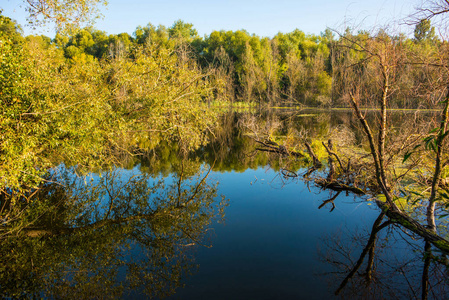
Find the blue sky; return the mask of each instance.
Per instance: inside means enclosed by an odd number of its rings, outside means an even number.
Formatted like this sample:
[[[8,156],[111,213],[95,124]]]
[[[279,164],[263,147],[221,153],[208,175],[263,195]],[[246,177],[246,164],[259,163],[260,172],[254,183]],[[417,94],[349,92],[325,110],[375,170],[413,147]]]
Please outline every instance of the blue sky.
[[[149,24],[171,26],[176,20],[181,19],[186,22],[192,23],[202,37],[214,30],[232,30],[245,29],[249,32],[261,36],[271,37],[280,32],[289,32],[297,28],[307,33],[319,34],[328,27],[339,29],[350,26],[362,29],[370,28],[374,25],[382,25],[394,19],[398,20],[411,13],[421,0],[392,0],[388,1],[364,0],[341,0],[337,1],[327,0],[227,0],[138,0],[109,0],[109,5],[102,12],[105,18],[96,22],[95,27],[110,34],[125,32],[132,34],[137,26]],[[18,0],[1,0],[0,6],[3,10],[3,14],[16,20],[22,25],[25,34],[45,34],[49,36],[55,35],[52,30],[42,30],[33,32],[30,28],[25,26],[25,12],[23,6],[24,1]]]

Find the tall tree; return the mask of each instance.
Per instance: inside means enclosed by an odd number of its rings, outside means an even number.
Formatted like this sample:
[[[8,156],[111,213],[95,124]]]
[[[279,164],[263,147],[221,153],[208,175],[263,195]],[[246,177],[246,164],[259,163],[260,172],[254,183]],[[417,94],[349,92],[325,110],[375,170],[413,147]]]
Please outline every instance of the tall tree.
[[[423,19],[417,24],[416,24],[414,32],[414,36],[415,40],[419,42],[424,41],[430,41],[434,39],[435,37],[435,28],[431,26],[431,21],[427,19]]]
[[[180,40],[184,42],[191,42],[195,39],[199,37],[196,29],[194,29],[193,24],[189,23],[185,23],[185,22],[181,20],[177,20],[168,30],[169,35],[170,39],[175,39]]]

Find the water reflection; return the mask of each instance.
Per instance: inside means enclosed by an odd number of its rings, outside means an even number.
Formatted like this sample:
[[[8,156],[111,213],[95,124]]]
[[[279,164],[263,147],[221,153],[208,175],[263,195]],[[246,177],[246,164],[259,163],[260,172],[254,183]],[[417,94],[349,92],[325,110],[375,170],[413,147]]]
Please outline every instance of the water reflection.
[[[441,255],[420,240],[387,221],[384,217],[360,202],[360,198],[340,192],[333,192],[326,196],[312,183],[313,175],[323,170],[305,169],[311,164],[307,160],[285,157],[276,154],[256,151],[258,144],[252,136],[243,134],[242,127],[251,124],[273,136],[289,136],[298,138],[338,136],[340,143],[358,143],[361,137],[355,129],[358,123],[349,112],[314,112],[302,113],[285,111],[281,113],[263,112],[252,115],[241,113],[225,114],[212,142],[187,157],[180,155],[176,145],[165,142],[143,156],[126,157],[127,168],[88,177],[74,176],[73,169],[54,174],[47,184],[33,195],[34,200],[19,206],[19,210],[4,218],[0,230],[0,288],[2,297],[42,297],[86,299],[95,298],[128,298],[169,296],[176,292],[180,299],[214,298],[233,299],[308,298],[325,299],[337,296],[347,299],[420,298],[422,293],[430,298],[446,298],[449,284],[446,267],[439,263]],[[227,226],[212,230],[224,216],[226,201],[217,197],[221,192],[231,199],[231,205],[226,208]],[[330,282],[328,290],[324,288],[324,280],[315,273],[325,273]],[[361,233],[355,229],[365,226],[368,221],[371,231]],[[405,123],[409,116],[401,113],[396,119]],[[321,262],[316,259],[317,247],[321,249]],[[209,249],[212,236],[216,236],[213,249]],[[342,223],[347,224],[341,231],[335,231]],[[285,138],[285,142],[294,145],[296,141]],[[8,206],[4,199],[0,199],[2,208]],[[188,277],[198,269],[197,277]],[[178,289],[186,283],[187,289]]]
[[[329,234],[322,238],[320,259],[331,267],[331,271],[325,274],[335,295],[345,299],[446,299],[449,292],[449,276],[448,262],[444,255],[431,247],[429,243],[412,234],[405,229],[391,221],[381,212],[373,223],[371,229],[361,233],[355,228],[348,228]],[[333,203],[341,192],[336,192],[333,196],[323,202],[320,208],[332,204],[331,212],[337,204]]]
[[[73,170],[64,170],[52,178],[53,183],[48,183],[36,193],[34,201],[26,209],[20,219],[4,224],[1,244],[0,285],[2,297],[33,297],[74,298],[78,299],[107,298],[115,299],[119,297],[143,294],[147,297],[171,295],[182,284],[182,280],[194,271],[193,253],[196,245],[209,245],[207,237],[211,234],[211,224],[222,218],[226,201],[217,198],[217,185],[208,178],[210,169],[206,170],[202,167],[197,172],[197,164],[184,161],[178,167],[178,173],[169,178],[156,180],[151,176],[135,169],[127,171],[119,170],[104,173],[100,176],[80,177],[74,176]]]

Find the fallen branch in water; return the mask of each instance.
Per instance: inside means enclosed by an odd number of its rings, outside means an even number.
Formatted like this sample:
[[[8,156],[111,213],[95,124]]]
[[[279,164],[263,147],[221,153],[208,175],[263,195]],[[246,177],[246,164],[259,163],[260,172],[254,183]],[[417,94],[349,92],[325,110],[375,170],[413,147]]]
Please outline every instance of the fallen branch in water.
[[[326,204],[331,203],[332,205],[332,207],[330,211],[331,212],[335,209],[335,205],[334,201],[341,193],[341,191],[338,191],[334,196],[329,199],[323,201],[323,203],[317,208],[319,209],[323,208]]]
[[[254,140],[258,143],[265,147],[266,148],[256,148],[256,150],[281,154],[284,155],[289,155],[297,157],[304,157],[304,155],[303,154],[292,150],[288,150],[284,145],[278,145],[278,144],[274,142],[269,140],[262,141],[258,140]]]
[[[338,192],[345,191],[351,192],[357,195],[378,194],[380,188],[370,181],[364,183],[363,186],[356,186],[355,179],[358,175],[357,166],[348,162],[348,166],[344,167],[343,163],[329,143],[329,147],[323,143],[323,145],[328,153],[329,157],[334,157],[340,165],[341,171],[337,173],[334,167],[330,171],[335,172],[326,178],[320,177],[312,178],[315,184],[325,189],[330,189]],[[402,226],[414,233],[420,236],[445,253],[449,253],[449,241],[424,226],[403,212],[397,209],[395,204],[391,205],[377,200],[376,204],[388,217],[391,222]],[[259,151],[264,151],[277,153],[283,155],[290,155],[302,157],[305,155],[292,151],[290,151],[284,146],[268,140],[263,142],[255,140],[265,148],[258,148]],[[322,167],[322,163],[318,159],[309,143],[305,141],[306,148],[313,160],[313,164],[303,176],[304,178],[308,178],[314,171]],[[286,177],[297,177],[298,175],[294,172],[282,169],[281,174]],[[361,164],[358,168],[362,168],[366,164]]]
[[[358,195],[366,195],[364,194],[368,193],[360,188],[343,183],[340,182],[336,180],[332,181],[327,181],[326,179],[322,178],[318,178],[314,180],[315,184],[325,189],[331,189],[337,191],[349,191],[354,193]]]
[[[388,206],[388,204],[380,201],[376,200],[377,205],[387,216],[392,223],[401,225],[409,230],[414,233],[420,236],[437,248],[444,252],[449,254],[449,241],[435,233],[435,232],[427,228],[411,217],[404,212],[395,210]],[[326,179],[319,178],[315,179],[315,183],[324,188],[333,190],[338,191],[349,191],[354,193],[358,195],[363,195],[368,193],[361,189],[336,182],[326,182]]]
[[[298,177],[297,173],[293,171],[282,168],[280,171],[283,176],[285,177],[294,178]]]
[[[323,141],[322,144],[328,153],[329,154],[329,158],[330,160],[333,155],[336,158],[341,168],[344,172],[347,172],[349,170],[344,167],[342,162],[340,158],[336,153],[332,151],[333,149],[332,142],[329,138],[328,142],[329,146],[327,146]]]
[[[425,239],[437,248],[444,252],[449,254],[449,241],[435,233],[433,230],[427,228],[406,214],[401,211],[397,211],[390,208],[386,203],[376,200],[376,204],[382,209],[393,223],[399,224]]]

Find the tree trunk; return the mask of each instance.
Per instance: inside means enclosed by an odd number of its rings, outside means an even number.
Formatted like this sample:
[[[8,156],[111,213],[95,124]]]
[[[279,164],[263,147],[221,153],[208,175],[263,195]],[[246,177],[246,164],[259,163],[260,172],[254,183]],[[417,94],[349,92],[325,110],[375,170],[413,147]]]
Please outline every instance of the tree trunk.
[[[385,212],[392,222],[397,223],[408,229],[413,232],[425,239],[437,248],[441,250],[446,253],[449,253],[449,241],[440,236],[436,234],[436,232],[425,227],[411,217],[400,211],[396,211],[392,209],[384,203],[376,200],[377,205]]]
[[[431,189],[431,194],[429,198],[429,203],[427,209],[427,222],[429,227],[432,231],[436,232],[435,214],[436,194],[439,185],[439,181],[441,174],[441,160],[443,153],[443,143],[446,135],[448,118],[449,116],[449,87],[448,92],[446,96],[444,108],[442,114],[442,118],[436,142],[436,148],[435,169],[432,182]]]
[[[388,204],[393,210],[399,211],[399,208],[393,203],[392,196],[390,192],[387,187],[385,178],[386,178],[384,169],[380,167],[380,156],[378,151],[375,146],[374,137],[370,128],[366,120],[362,114],[359,107],[357,102],[353,95],[350,96],[352,106],[357,116],[363,127],[368,139],[372,156],[374,161],[375,168],[376,174],[376,179],[382,191],[386,198]]]
[[[384,79],[384,83],[382,91],[381,104],[381,117],[378,136],[378,154],[380,174],[382,185],[387,191],[388,187],[385,169],[385,145],[387,122],[387,99],[389,87],[389,79],[387,67],[383,65],[382,70]]]

